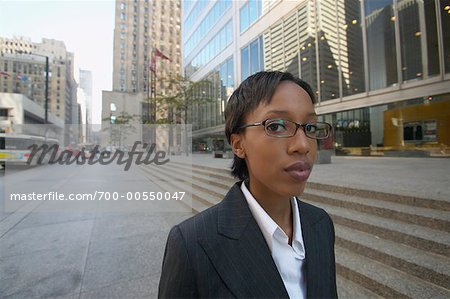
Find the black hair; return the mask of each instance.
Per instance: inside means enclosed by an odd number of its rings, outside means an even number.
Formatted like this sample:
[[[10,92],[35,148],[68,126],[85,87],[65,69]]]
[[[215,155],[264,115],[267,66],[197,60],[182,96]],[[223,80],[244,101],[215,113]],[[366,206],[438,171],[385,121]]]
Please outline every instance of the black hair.
[[[229,99],[225,111],[225,134],[230,145],[231,143],[231,135],[239,132],[239,128],[244,124],[243,122],[246,116],[257,108],[262,103],[266,104],[270,103],[274,93],[279,84],[284,81],[290,81],[296,84],[306,91],[310,97],[313,104],[315,103],[315,97],[311,87],[308,83],[299,78],[295,77],[291,74],[287,72],[273,71],[262,71],[250,76],[242,82],[239,86],[233,93]],[[233,162],[231,168],[231,172],[233,176],[241,180],[246,180],[249,176],[248,169],[245,160],[234,154]]]

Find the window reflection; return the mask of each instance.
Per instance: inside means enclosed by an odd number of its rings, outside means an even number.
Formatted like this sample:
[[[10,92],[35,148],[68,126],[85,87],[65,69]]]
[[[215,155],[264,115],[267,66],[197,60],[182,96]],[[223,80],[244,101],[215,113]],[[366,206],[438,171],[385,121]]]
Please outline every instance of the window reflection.
[[[337,12],[343,8],[339,7],[336,7],[334,2],[328,1],[319,1],[318,3],[322,16],[316,17],[317,27],[317,33],[319,53],[319,69],[320,91],[321,101],[324,101],[340,97],[339,90],[339,84],[338,71],[339,59],[338,34],[336,24]]]
[[[247,4],[243,6],[240,11],[240,32],[242,32],[247,28],[249,24],[248,15],[248,6]]]
[[[263,70],[263,54],[260,50],[262,46],[263,41],[262,36],[252,42],[247,46],[241,49],[241,80],[243,80],[249,76],[259,71]]]
[[[406,0],[400,0],[397,4],[399,19],[400,39],[401,43],[402,71],[403,81],[416,80],[438,73],[438,51],[436,25],[434,1]]]
[[[449,31],[450,25],[450,1],[446,0],[440,0],[440,4],[441,22],[442,26],[441,29],[443,37],[444,53],[444,59],[445,71],[446,73],[450,73],[450,29]]]
[[[215,69],[207,74],[201,81],[202,83],[194,91],[194,97],[197,99],[204,99],[208,101],[201,103],[196,103],[190,108],[188,120],[193,124],[193,130],[197,130],[217,126],[224,123],[224,112],[227,100],[234,89],[233,70],[233,58],[231,57],[227,59]]]
[[[369,69],[369,82],[370,90],[374,90],[384,88],[398,83],[397,70],[396,48],[395,35],[395,25],[396,19],[394,13],[392,0],[364,0],[365,10],[366,27]]]
[[[418,98],[381,105],[321,115],[319,119],[332,123],[334,128],[333,137],[337,155],[357,155],[366,154],[382,156],[394,155],[397,150],[407,150],[425,155],[436,152],[436,148],[444,148],[450,141],[450,136],[448,132],[448,114],[442,111],[450,111],[450,93]]]
[[[246,47],[241,50],[241,79],[244,80],[249,76],[249,71],[248,52],[248,47]]]
[[[340,62],[342,75],[342,82],[343,96],[346,96],[363,92],[365,91],[365,81],[363,47],[362,27],[361,16],[360,1],[356,0],[338,0],[341,10],[338,14],[340,53]]]
[[[200,68],[208,63],[216,56],[228,46],[232,41],[232,24],[230,20],[226,25],[222,27],[219,31],[199,52],[189,63],[186,68],[186,72],[188,76],[189,76],[196,72]]]
[[[260,17],[262,13],[262,0],[249,0],[241,7],[240,12],[240,30],[241,34],[244,31]]]
[[[184,44],[183,57],[189,56],[194,48],[200,43],[209,30],[215,26],[217,22],[221,20],[222,16],[231,8],[231,0],[222,0],[217,2],[204,18],[195,30]],[[189,32],[192,28],[188,27]],[[187,28],[188,24],[183,27]],[[203,1],[206,3],[208,1]]]
[[[317,82],[317,71],[316,48],[316,41],[314,32],[315,30],[315,24],[313,21],[313,16],[312,12],[313,7],[308,7],[309,5],[313,6],[311,4],[303,6],[299,9],[298,14],[298,28],[299,40],[300,62],[300,72],[301,78],[310,84],[313,90],[317,94],[318,89]]]

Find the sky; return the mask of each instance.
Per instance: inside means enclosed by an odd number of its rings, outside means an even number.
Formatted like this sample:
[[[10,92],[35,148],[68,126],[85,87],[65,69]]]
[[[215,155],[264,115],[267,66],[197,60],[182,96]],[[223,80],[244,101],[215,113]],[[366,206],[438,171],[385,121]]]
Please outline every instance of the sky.
[[[101,90],[112,90],[113,42],[114,18],[114,0],[98,0],[94,1],[82,0],[58,0],[48,1],[36,0],[32,1],[12,0],[0,0],[0,37],[24,36],[34,42],[41,42],[41,38],[49,38],[64,41],[67,51],[75,53],[75,78],[78,83],[78,69],[91,70],[93,77],[93,124],[101,124]]]

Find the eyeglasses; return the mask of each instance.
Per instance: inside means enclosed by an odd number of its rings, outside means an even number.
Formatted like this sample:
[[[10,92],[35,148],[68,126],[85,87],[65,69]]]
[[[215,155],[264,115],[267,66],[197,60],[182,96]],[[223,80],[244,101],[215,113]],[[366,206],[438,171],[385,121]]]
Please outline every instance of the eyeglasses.
[[[276,137],[281,138],[286,138],[294,136],[299,128],[301,127],[307,137],[314,139],[325,139],[329,136],[332,129],[331,125],[325,122],[321,122],[302,124],[297,123],[289,120],[281,119],[267,119],[263,121],[250,124],[244,125],[238,128],[238,130],[249,127],[254,126],[264,126],[265,131],[268,136]]]

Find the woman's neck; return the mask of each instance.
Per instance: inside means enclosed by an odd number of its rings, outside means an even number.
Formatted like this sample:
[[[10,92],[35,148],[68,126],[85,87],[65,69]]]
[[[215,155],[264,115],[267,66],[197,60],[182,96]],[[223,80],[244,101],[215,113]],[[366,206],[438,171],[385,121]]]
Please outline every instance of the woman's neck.
[[[285,232],[288,237],[290,242],[292,240],[293,230],[293,221],[291,204],[290,199],[273,193],[266,189],[265,190],[261,190],[250,182],[247,186],[250,192],[259,204],[281,229]]]

